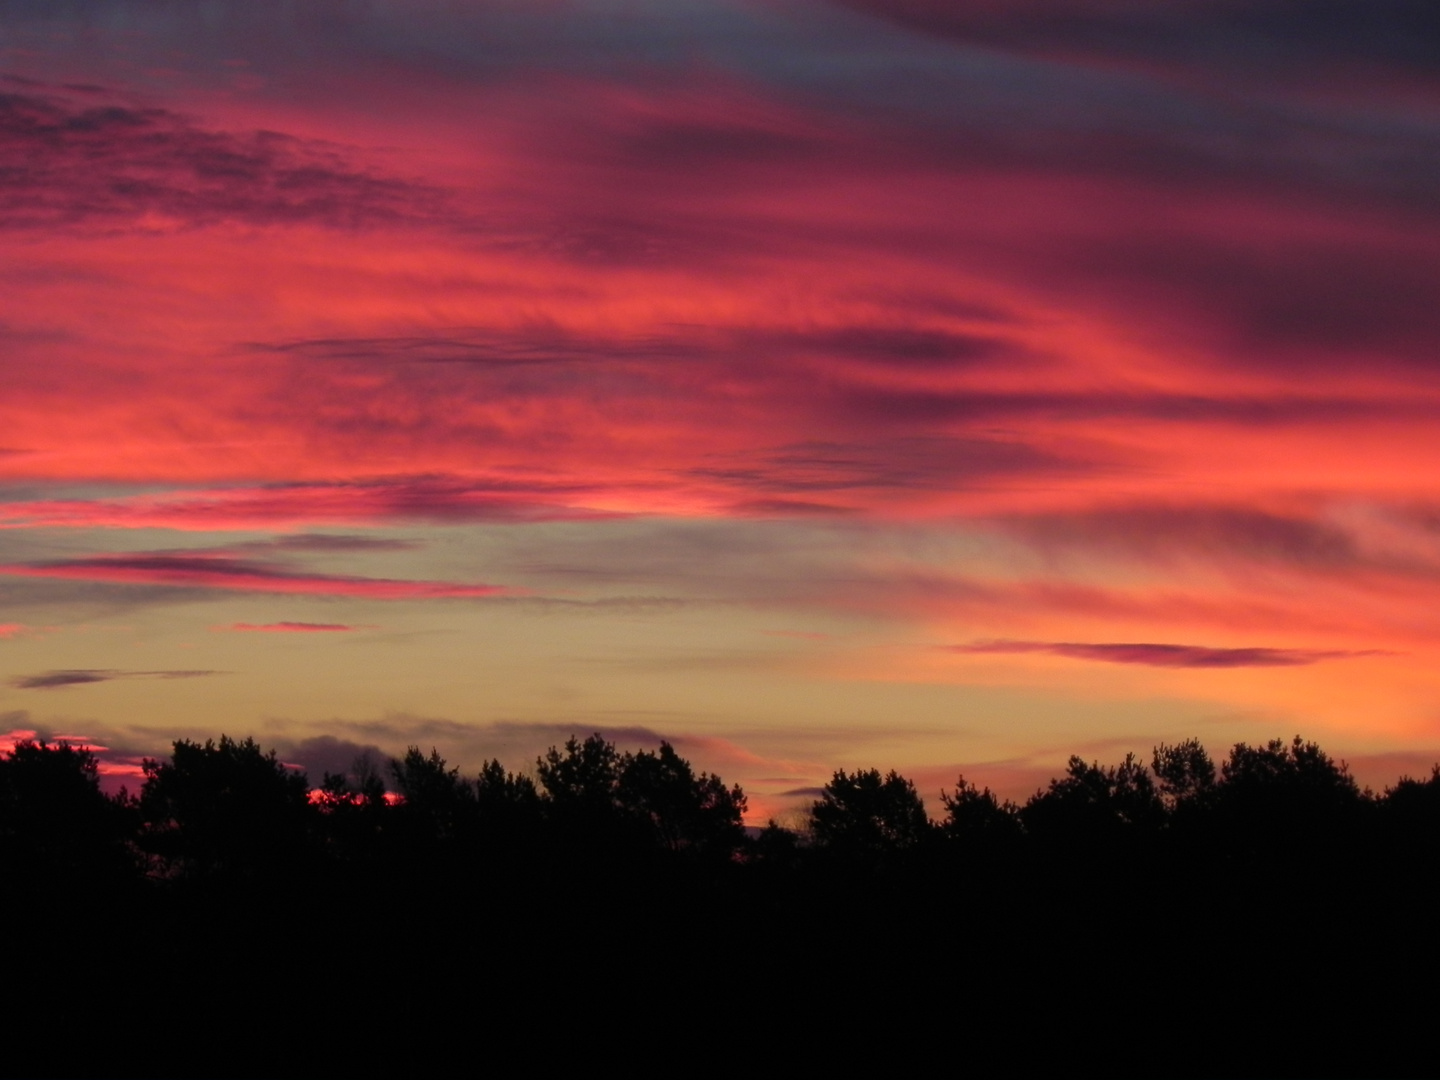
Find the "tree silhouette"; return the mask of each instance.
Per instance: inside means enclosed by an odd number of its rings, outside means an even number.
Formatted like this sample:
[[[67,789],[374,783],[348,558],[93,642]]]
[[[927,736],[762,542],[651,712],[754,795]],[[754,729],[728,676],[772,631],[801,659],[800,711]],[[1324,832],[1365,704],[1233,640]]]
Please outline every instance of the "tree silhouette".
[[[658,754],[645,751],[625,755],[621,760],[616,795],[621,811],[639,822],[660,845],[672,851],[689,851],[727,856],[734,853],[744,841],[743,816],[747,798],[738,786],[727,789],[719,777],[707,773],[695,774],[689,762],[679,756],[668,742],[662,742]]]
[[[581,742],[572,737],[561,750],[553,747],[535,763],[548,814],[561,826],[587,834],[606,833],[614,842],[625,836],[627,843],[695,853],[732,855],[744,841],[742,818],[747,798],[738,786],[726,788],[720,778],[706,773],[696,774],[689,762],[679,756],[669,742],[662,742],[658,752],[642,751],[624,754],[596,733]]]
[[[486,760],[474,782],[475,808],[480,826],[490,838],[516,842],[535,842],[542,819],[542,803],[535,781],[522,774],[507,772],[498,760]]]
[[[1000,802],[988,787],[982,790],[967,782],[963,776],[958,777],[954,795],[941,791],[941,800],[946,812],[941,829],[946,838],[970,848],[991,849],[1015,842],[1023,832],[1018,807],[1011,801]]]
[[[1036,793],[1019,812],[1027,830],[1041,839],[1077,842],[1110,842],[1125,836],[1157,829],[1164,821],[1164,808],[1149,772],[1132,754],[1128,754],[1120,765],[1106,768],[1073,755],[1068,761],[1066,777],[1052,780],[1047,789]]]
[[[1387,869],[1416,883],[1409,891],[1417,897],[1431,897],[1440,883],[1440,765],[1435,765],[1429,778],[1423,781],[1404,776],[1387,790],[1380,804],[1377,824],[1381,827],[1386,847],[1381,857],[1389,864]]]
[[[1198,739],[1190,738],[1174,745],[1161,744],[1154,748],[1151,766],[1156,778],[1160,794],[1167,808],[1173,811],[1178,807],[1198,805],[1214,794],[1216,779],[1215,765]]]
[[[766,873],[793,870],[801,855],[800,837],[793,831],[780,825],[771,818],[755,838],[751,847],[752,863],[765,868]]]
[[[264,753],[252,738],[236,741],[222,735],[218,744],[208,739],[203,746],[188,740],[175,741],[170,762],[145,761],[145,779],[139,801],[146,828],[142,838],[146,847],[164,860],[169,871],[186,876],[228,875],[251,876],[293,866],[303,857],[312,812],[305,775],[286,768],[272,751]]]
[[[1232,854],[1252,860],[1272,861],[1277,858],[1329,857],[1335,853],[1335,843],[1350,837],[1365,810],[1366,799],[1343,763],[1335,762],[1314,743],[1305,742],[1297,735],[1289,745],[1277,739],[1257,748],[1238,742],[1222,767],[1221,780],[1216,792],[1218,823],[1226,832],[1225,845]]]
[[[366,752],[355,759],[349,774],[326,773],[319,789],[309,796],[319,813],[324,843],[332,858],[344,861],[375,857],[383,836],[388,807],[384,783],[370,754]]]
[[[1440,764],[1433,766],[1431,776],[1425,782],[1402,776],[1393,787],[1386,790],[1384,802],[1388,819],[1403,823],[1406,828],[1420,828],[1440,837]]]
[[[538,790],[533,780],[522,774],[507,772],[498,760],[487,760],[483,764],[475,783],[477,801],[484,807],[530,807],[538,803]]]
[[[892,771],[883,777],[876,768],[852,773],[837,770],[810,810],[810,828],[813,839],[821,847],[837,853],[878,855],[913,848],[923,842],[932,830],[921,799],[912,782]]]
[[[0,759],[0,865],[13,883],[102,876],[123,876],[134,869],[134,860],[124,842],[130,825],[130,805],[126,800],[109,800],[99,789],[98,761],[93,752],[61,742],[52,746],[44,741],[20,741]]]
[[[1337,763],[1312,742],[1304,742],[1298,734],[1289,745],[1276,738],[1262,747],[1251,747],[1244,743],[1237,743],[1221,770],[1227,798],[1236,799],[1251,796],[1275,796],[1281,793],[1292,799],[1301,800],[1312,805],[1352,805],[1360,799],[1360,791],[1344,763]]]
[[[562,817],[585,817],[598,821],[613,817],[618,808],[617,796],[622,760],[617,748],[596,733],[581,742],[572,737],[564,745],[564,753],[552,746],[536,763],[537,776],[552,809]]]
[[[403,758],[390,761],[390,768],[401,801],[398,812],[414,832],[428,839],[448,840],[463,829],[474,808],[474,791],[433,747],[428,757],[415,746],[410,746]]]

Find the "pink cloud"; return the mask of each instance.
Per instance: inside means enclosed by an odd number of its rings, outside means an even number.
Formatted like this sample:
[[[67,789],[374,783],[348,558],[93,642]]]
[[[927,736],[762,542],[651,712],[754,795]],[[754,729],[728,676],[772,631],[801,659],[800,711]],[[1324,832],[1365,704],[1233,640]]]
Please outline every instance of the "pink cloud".
[[[119,761],[102,760],[98,763],[97,770],[102,777],[141,779],[145,776],[144,768],[140,763]],[[103,783],[101,787],[109,787]]]
[[[241,632],[302,633],[345,632],[373,628],[340,624],[329,624],[287,621],[282,621],[277,623],[265,624],[237,623],[219,629]]]
[[[27,628],[22,624],[14,623],[0,623],[0,638],[5,638],[15,636]]]
[[[93,741],[90,737],[85,735],[65,734],[58,733],[50,736],[49,742],[66,742],[74,748],[94,752],[101,752],[110,749]]]
[[[52,746],[64,743],[77,750],[95,754],[100,787],[106,794],[114,796],[124,787],[134,792],[144,780],[143,755],[113,752],[111,747],[83,734],[58,733],[43,736],[45,742]],[[33,729],[13,729],[0,734],[0,753],[10,753],[20,742],[39,742],[43,735]]]
[[[266,564],[219,556],[187,554],[128,555],[102,556],[28,564],[0,565],[0,574],[118,584],[217,589],[305,595],[343,596],[391,600],[495,596],[510,591],[501,586],[430,581],[410,581],[294,572]]]
[[[0,734],[0,753],[8,753],[14,750],[17,743],[35,741],[38,737],[37,731],[30,729],[14,729]]]
[[[48,745],[66,744],[74,749],[94,754],[98,756],[97,770],[101,777],[139,778],[144,775],[140,759],[126,756],[115,758],[103,756],[110,752],[110,747],[81,734],[55,733],[44,738]],[[39,741],[41,737],[37,731],[32,729],[13,729],[0,734],[0,753],[8,753],[14,750],[17,743]]]

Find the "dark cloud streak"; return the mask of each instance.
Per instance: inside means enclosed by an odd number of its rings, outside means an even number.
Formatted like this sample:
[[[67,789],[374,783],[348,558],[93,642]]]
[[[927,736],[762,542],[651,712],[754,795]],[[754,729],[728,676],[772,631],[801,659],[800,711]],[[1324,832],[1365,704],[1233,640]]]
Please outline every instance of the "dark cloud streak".
[[[58,93],[0,93],[0,227],[52,228],[83,225],[121,227],[142,223],[147,216],[191,226],[238,220],[261,225],[311,222],[341,227],[403,222],[437,210],[444,200],[434,188],[373,174],[350,163],[341,148],[267,131],[235,133],[208,130],[170,110],[117,103],[75,102]]]
[[[121,679],[152,678],[169,680],[196,678],[223,673],[211,670],[127,671],[113,669],[59,669],[28,676],[18,676],[9,680],[10,685],[19,689],[54,689],[99,683]]]
[[[448,582],[387,579],[299,572],[272,564],[232,558],[226,554],[180,553],[109,555],[0,566],[0,574],[126,584],[153,585],[309,595],[351,596],[378,599],[418,599],[489,596],[506,591],[499,586]]]

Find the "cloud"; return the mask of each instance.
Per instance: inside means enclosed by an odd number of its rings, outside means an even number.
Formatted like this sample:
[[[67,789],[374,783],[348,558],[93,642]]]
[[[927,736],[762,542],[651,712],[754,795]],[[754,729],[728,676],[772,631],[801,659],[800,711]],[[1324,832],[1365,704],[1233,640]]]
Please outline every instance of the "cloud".
[[[657,359],[669,354],[678,343],[652,338],[630,341],[622,351],[612,339],[563,331],[558,327],[538,326],[522,334],[467,328],[441,334],[414,334],[380,337],[335,337],[247,343],[246,349],[263,353],[274,353],[334,365],[458,365],[501,368],[537,366],[575,365],[624,356],[632,360]],[[693,343],[685,351],[694,352]]]
[[[1353,531],[1337,523],[1298,513],[1279,513],[1255,507],[1150,503],[1080,509],[1069,513],[1019,514],[995,519],[995,525],[1004,532],[1051,551],[1069,550],[1108,551],[1128,557],[1172,558],[1188,554],[1223,560],[1240,558],[1314,569],[1353,569],[1372,561]]]
[[[15,677],[9,680],[11,685],[21,689],[47,689],[102,682],[119,677],[122,673],[112,670],[55,670],[36,675]]]
[[[339,596],[390,600],[492,597],[510,591],[500,586],[432,581],[411,581],[295,572],[276,565],[207,554],[142,554],[138,555],[110,555],[22,564],[0,565],[0,574],[121,584],[150,585],[304,595]]]
[[[410,551],[422,546],[419,541],[391,539],[359,535],[341,535],[308,533],[276,537],[271,539],[243,545],[248,548],[258,548],[285,551],[333,553],[382,551],[387,552]]]
[[[1228,3],[1182,2],[1155,3],[1144,0],[1028,0],[958,4],[942,0],[832,0],[838,4],[952,40],[1072,60],[1132,66],[1148,71],[1235,77],[1243,74],[1252,80],[1315,83],[1324,75],[1341,79],[1370,72],[1396,74],[1405,70],[1430,79],[1440,74],[1440,22],[1431,6],[1406,0],[1374,0],[1361,5],[1344,0],[1240,0]]]
[[[941,328],[921,328],[857,322],[821,329],[758,327],[734,333],[735,343],[746,350],[759,349],[778,354],[811,357],[830,364],[851,361],[882,370],[915,371],[961,371],[990,362],[1002,360],[1012,364],[1025,357],[1025,351],[1012,339],[992,334],[963,333]]]
[[[344,632],[375,628],[369,626],[283,621],[278,623],[262,624],[237,623],[219,629],[240,632],[303,633]]]
[[[144,778],[143,755],[119,751],[87,735],[67,732],[51,732],[42,728],[11,726],[9,731],[0,730],[0,753],[12,752],[17,743],[43,741],[50,745],[65,743],[73,748],[93,753],[97,759],[97,769],[101,790],[112,797],[128,785],[124,781],[139,782]],[[7,725],[29,724],[29,713],[20,711],[0,714],[0,729]]]
[[[1003,542],[1020,541],[1061,573],[1090,572],[1105,565],[1164,570],[1172,580],[1198,572],[1218,572],[1253,593],[1262,575],[1274,581],[1278,573],[1305,583],[1317,600],[1320,589],[1349,586],[1382,592],[1398,589],[1432,589],[1440,578],[1440,547],[1423,505],[1357,498],[1346,504],[1293,494],[1283,498],[1263,498],[1258,506],[1146,501],[1074,508],[1066,511],[1002,514],[975,522],[981,530],[994,531]]]
[[[944,647],[947,651],[969,655],[1047,653],[1075,659],[1113,663],[1179,668],[1285,667],[1311,665],[1322,661],[1391,654],[1379,650],[1308,650],[1261,647],[1239,648],[1219,648],[1189,645],[1145,643],[1085,643],[994,640]]]
[[[0,623],[0,638],[6,638],[15,636],[23,632],[26,628],[23,624],[15,623]]]
[[[82,225],[154,228],[162,224],[203,225],[237,221],[265,225],[308,223],[345,227],[402,222],[435,210],[443,199],[434,188],[372,173],[350,163],[351,150],[269,131],[231,132],[209,130],[170,110],[95,100],[93,93],[78,101],[61,92],[32,92],[0,92],[0,157],[7,162],[0,227],[51,228]]]
[[[210,670],[128,671],[113,669],[63,669],[50,671],[28,676],[18,676],[9,680],[9,684],[19,689],[54,689],[105,682],[120,679],[143,678],[174,679],[186,679],[221,674],[222,672]]]
[[[14,750],[16,743],[35,741],[38,737],[37,729],[27,727],[12,727],[8,731],[0,732],[0,753],[8,753]],[[0,714],[0,726],[6,726],[26,723],[30,720],[28,713],[21,711],[17,711]]]
[[[855,421],[873,433],[865,441],[813,440],[772,448],[751,448],[731,463],[691,468],[688,475],[752,497],[734,505],[738,508],[767,509],[776,516],[861,509],[872,500],[862,494],[890,488],[913,492],[953,487],[957,484],[1026,475],[1072,475],[1089,471],[1088,463],[1046,452],[1019,439],[918,435],[886,432],[884,428],[911,429],[909,407],[949,409],[960,394],[905,394],[906,404],[897,404],[898,398],[874,387],[867,394],[856,388],[853,397],[836,403],[840,415],[856,409]],[[784,497],[801,494],[861,492],[859,507]],[[967,410],[984,407],[972,400],[957,407]]]
[[[1363,353],[1383,368],[1434,372],[1434,358],[1427,346],[1440,326],[1431,245],[1438,206],[1393,206],[1389,212],[1412,223],[1408,231],[1339,232],[1328,229],[1301,203],[1291,213],[1267,203],[1278,194],[1251,178],[1250,205],[1233,207],[1237,227],[1244,219],[1287,238],[1273,249],[1256,245],[1239,234],[1196,225],[1145,224],[1149,214],[1160,210],[1137,200],[1133,217],[1114,207],[1102,211],[1116,223],[1115,233],[1105,239],[1073,234],[1045,252],[1022,244],[1014,250],[1016,272],[1025,263],[1035,282],[1054,289],[1081,288],[1111,321],[1127,317],[1157,339],[1184,327],[1223,364],[1241,363],[1280,373],[1348,372],[1350,358]],[[1417,202],[1400,192],[1350,190],[1349,207]],[[1311,205],[1321,196],[1342,204],[1345,192],[1310,192]],[[1308,395],[1291,391],[1290,400],[1302,404]],[[1440,145],[1428,149],[1431,158],[1440,157]],[[1433,172],[1434,163],[1414,168]]]
[[[280,483],[267,486],[193,490],[97,499],[51,499],[7,503],[0,511],[0,527],[155,528],[196,531],[304,526],[319,524],[454,523],[498,521],[593,520],[616,516],[613,511],[599,511],[572,504],[596,490],[584,484],[529,484],[450,476]],[[266,541],[266,546],[294,551],[400,550],[408,542],[311,534]]]

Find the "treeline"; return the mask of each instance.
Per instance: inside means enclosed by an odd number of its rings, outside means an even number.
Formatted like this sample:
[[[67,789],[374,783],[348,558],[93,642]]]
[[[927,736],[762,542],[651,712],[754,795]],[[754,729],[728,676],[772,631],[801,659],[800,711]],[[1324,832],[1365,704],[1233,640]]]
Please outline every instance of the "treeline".
[[[66,744],[21,743],[0,758],[1,1005],[14,1030],[43,1030],[65,1016],[68,1037],[43,1041],[44,1054],[9,1058],[8,1074],[188,1076],[440,1071],[451,1056],[484,1052],[494,1068],[543,1057],[587,1064],[615,1050],[614,1031],[642,1027],[651,1041],[769,1053],[758,1032],[841,1067],[851,1052],[940,1043],[984,1075],[1065,1068],[1113,1075],[1286,1076],[1428,1075],[1434,1071],[1432,977],[1440,952],[1432,926],[1440,890],[1440,771],[1371,793],[1312,742],[1238,744],[1218,763],[1193,739],[1106,766],[1072,757],[1065,772],[1018,805],[959,779],[930,814],[913,782],[893,772],[838,770],[794,827],[744,828],[745,792],[693,767],[668,746],[626,753],[597,735],[552,748],[523,773],[490,761],[471,777],[421,749],[312,782],[251,740],[177,741],[169,758],[147,762],[139,792],[105,796],[93,753]],[[219,1039],[216,1030],[232,1020],[251,1032],[310,1031],[314,1050],[286,1057],[261,1038]],[[166,1034],[129,1059],[113,1051],[160,1018]],[[422,1044],[392,1033],[426,1031]]]
[[[940,796],[940,817],[932,818],[913,782],[893,772],[837,770],[796,828],[745,829],[746,795],[717,776],[697,771],[670,746],[624,753],[597,734],[548,751],[527,775],[488,760],[474,777],[463,776],[433,749],[427,756],[417,747],[386,763],[360,758],[348,775],[326,774],[318,787],[252,740],[176,741],[169,760],[148,760],[140,792],[108,797],[100,789],[96,756],[66,743],[22,742],[0,757],[0,861],[6,890],[48,889],[79,879],[136,879],[156,888],[395,864],[412,873],[424,865],[529,853],[602,864],[611,859],[700,867],[732,875],[763,865],[766,875],[841,867],[874,874],[957,860],[1066,865],[1097,859],[1181,859],[1212,871],[1301,872],[1360,851],[1421,864],[1440,853],[1440,764],[1425,781],[1405,777],[1380,794],[1360,788],[1345,767],[1308,741],[1237,744],[1218,767],[1197,739],[1155,747],[1148,765],[1132,754],[1112,767],[1071,757],[1066,771],[1019,806],[960,779]]]

